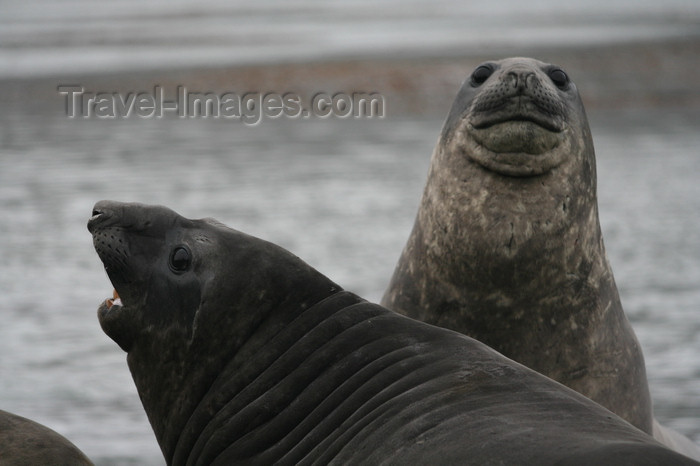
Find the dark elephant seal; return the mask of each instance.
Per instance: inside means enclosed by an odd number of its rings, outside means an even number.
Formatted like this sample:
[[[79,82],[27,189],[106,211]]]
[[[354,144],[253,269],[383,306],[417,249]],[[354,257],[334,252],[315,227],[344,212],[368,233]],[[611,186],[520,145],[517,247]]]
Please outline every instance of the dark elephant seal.
[[[59,466],[93,465],[91,461],[73,444],[67,439],[51,429],[45,426],[23,417],[4,411],[0,410],[0,465],[25,466],[50,465]]]
[[[97,252],[119,297],[105,301],[97,310],[102,329],[128,353],[127,360],[143,404],[168,464],[313,464],[615,464],[700,464],[668,449],[603,408],[575,392],[504,357],[469,337],[407,318],[345,291],[295,256],[277,246],[236,231],[211,220],[189,220],[164,207],[104,202],[97,203],[88,224]]]
[[[464,83],[447,118],[432,157],[428,178],[413,230],[399,260],[381,304],[406,315],[474,337],[507,356],[580,392],[643,430],[671,442],[654,422],[642,350],[623,311],[605,250],[598,218],[595,157],[589,126],[576,86],[561,68],[528,58],[513,58],[481,64]],[[697,451],[690,441],[679,435],[678,441]]]

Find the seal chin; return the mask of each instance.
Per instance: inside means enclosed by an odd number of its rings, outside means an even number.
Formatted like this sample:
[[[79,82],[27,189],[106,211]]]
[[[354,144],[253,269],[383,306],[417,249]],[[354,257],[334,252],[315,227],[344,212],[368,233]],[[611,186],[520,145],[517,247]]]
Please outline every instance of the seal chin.
[[[501,122],[478,128],[469,122],[466,126],[466,146],[464,150],[470,159],[486,169],[507,176],[537,176],[548,172],[562,163],[568,153],[568,128],[554,130],[545,127],[535,122],[523,120],[510,120]]]
[[[123,304],[121,299],[115,287],[113,291],[113,297],[105,300],[99,308],[103,311],[99,314],[117,312],[122,309]]]
[[[113,297],[107,299],[102,302],[98,308],[98,319],[102,322],[106,321],[115,317],[115,315],[123,308],[123,304],[121,299],[116,289],[113,289]]]
[[[99,320],[102,321],[106,319],[109,314],[111,318],[111,314],[118,312],[123,307],[119,304],[115,305],[111,301],[111,299],[107,299],[101,303],[98,307],[97,311]]]
[[[130,327],[130,321],[129,317],[122,314],[129,309],[124,306],[115,288],[113,292],[113,297],[105,300],[100,304],[97,310],[98,320],[104,332],[118,344],[125,352],[129,352],[133,344],[133,333]]]

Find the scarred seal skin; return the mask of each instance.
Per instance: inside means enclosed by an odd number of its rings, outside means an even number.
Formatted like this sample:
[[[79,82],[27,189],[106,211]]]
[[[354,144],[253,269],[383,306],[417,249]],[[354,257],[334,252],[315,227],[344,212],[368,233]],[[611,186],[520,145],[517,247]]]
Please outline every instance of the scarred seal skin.
[[[454,102],[432,156],[428,178],[412,232],[398,262],[381,304],[411,317],[469,335],[513,359],[591,398],[637,427],[690,454],[700,455],[698,448],[687,439],[663,428],[654,422],[642,350],[622,308],[611,268],[607,259],[598,218],[595,157],[588,121],[576,87],[562,68],[528,58],[511,58],[479,65],[463,85]]]
[[[64,437],[47,427],[31,420],[5,411],[0,410],[0,465],[23,466],[51,465],[62,466],[94,465],[77,447]]]
[[[164,207],[102,201],[95,206],[87,227],[93,233],[94,246],[119,297],[107,299],[98,309],[99,321],[106,334],[128,353],[127,360],[143,404],[168,465],[293,464],[579,464],[627,465],[698,464],[668,449],[608,411],[575,392],[508,359],[469,337],[407,318],[349,293],[281,247],[225,227],[213,220],[189,220]]]

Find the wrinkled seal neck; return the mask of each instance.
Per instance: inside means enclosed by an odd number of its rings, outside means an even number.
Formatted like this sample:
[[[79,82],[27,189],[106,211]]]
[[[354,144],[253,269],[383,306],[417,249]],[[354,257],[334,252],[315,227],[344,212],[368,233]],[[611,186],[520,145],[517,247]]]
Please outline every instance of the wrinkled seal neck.
[[[203,300],[195,318],[194,334],[179,331],[178,327],[153,329],[146,333],[128,354],[127,360],[141,400],[164,456],[168,464],[185,464],[191,446],[196,442],[202,431],[228,399],[244,387],[245,374],[238,372],[273,344],[277,334],[287,325],[300,317],[311,307],[338,292],[341,288],[319,274],[309,280],[314,284],[289,288],[280,283],[281,289],[264,299],[261,290],[251,290],[248,296],[233,304],[214,298]],[[222,391],[216,387],[229,387]]]

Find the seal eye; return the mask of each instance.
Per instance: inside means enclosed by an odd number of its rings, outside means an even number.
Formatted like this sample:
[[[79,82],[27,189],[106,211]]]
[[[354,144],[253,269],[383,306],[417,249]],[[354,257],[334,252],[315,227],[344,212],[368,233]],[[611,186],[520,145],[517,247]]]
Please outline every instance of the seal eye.
[[[482,84],[490,77],[493,72],[493,70],[490,66],[486,65],[479,65],[473,72],[471,76],[471,80],[473,85],[477,86]]]
[[[190,252],[184,246],[179,246],[174,248],[170,256],[169,266],[173,272],[180,273],[186,271],[189,267],[191,260]]]
[[[568,86],[569,82],[569,78],[567,74],[563,70],[559,68],[555,68],[549,72],[549,76],[553,83],[559,88],[563,90]]]

